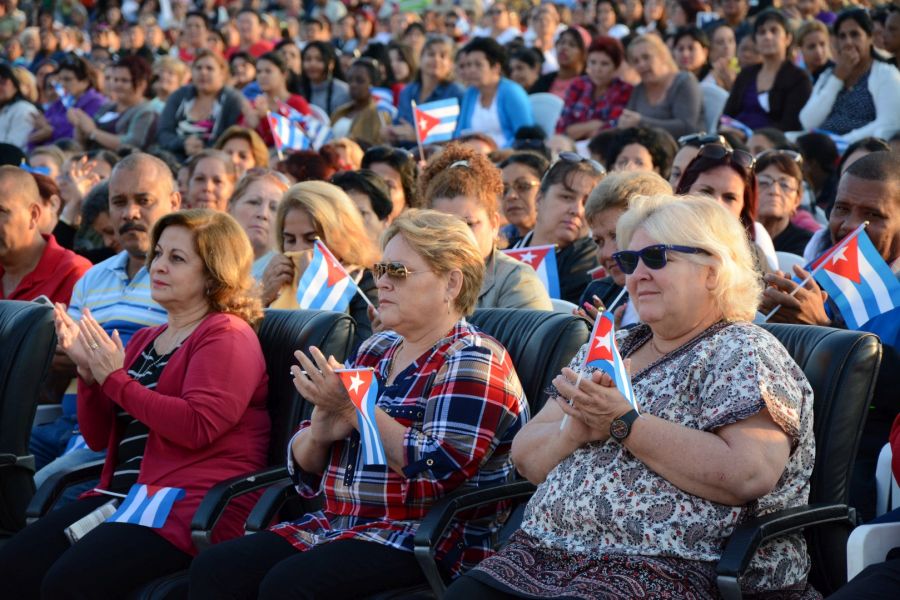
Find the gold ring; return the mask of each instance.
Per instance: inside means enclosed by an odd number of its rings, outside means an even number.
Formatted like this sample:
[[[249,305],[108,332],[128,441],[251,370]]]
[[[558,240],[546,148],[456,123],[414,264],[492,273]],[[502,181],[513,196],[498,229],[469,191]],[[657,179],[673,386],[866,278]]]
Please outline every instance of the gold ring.
[[[100,346],[96,343],[91,343],[90,346],[91,349],[94,350],[98,349],[99,347]]]

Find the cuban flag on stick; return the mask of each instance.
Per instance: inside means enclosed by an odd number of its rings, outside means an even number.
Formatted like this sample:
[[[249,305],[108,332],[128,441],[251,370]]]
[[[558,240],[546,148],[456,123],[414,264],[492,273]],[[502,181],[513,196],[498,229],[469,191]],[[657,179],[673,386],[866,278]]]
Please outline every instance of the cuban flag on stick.
[[[107,522],[129,523],[154,528],[159,528],[163,526],[175,502],[185,497],[185,490],[178,488],[156,486],[144,484],[136,484],[131,487],[125,499],[116,511],[108,518]]]
[[[387,465],[386,455],[377,424],[375,414],[375,408],[377,397],[377,386],[372,369],[346,369],[337,372],[347,390],[351,400],[356,408],[363,452],[363,461],[365,465]]]
[[[356,283],[340,263],[320,240],[316,240],[314,244],[313,257],[300,280],[297,289],[297,301],[300,309],[326,310],[338,312],[343,312],[347,309],[352,298],[358,289]]]
[[[556,260],[555,245],[543,245],[512,249],[501,251],[509,256],[530,265],[535,271],[547,290],[549,297],[559,299],[561,296],[559,278]]]
[[[451,141],[456,128],[460,110],[459,101],[455,98],[435,101],[417,106],[413,103],[415,126],[418,137],[423,145]]]
[[[273,136],[276,148],[280,157],[284,149],[295,150],[303,150],[310,147],[310,142],[301,127],[288,118],[276,113],[267,112],[267,117]]]
[[[824,255],[812,263],[812,275],[833,300],[849,328],[854,330],[859,329],[873,318],[900,307],[900,283],[865,233],[863,224],[855,230]]]
[[[301,117],[301,122],[308,138],[310,141],[313,149],[318,151],[322,146],[332,139],[333,135],[330,126],[322,121],[310,115]]]

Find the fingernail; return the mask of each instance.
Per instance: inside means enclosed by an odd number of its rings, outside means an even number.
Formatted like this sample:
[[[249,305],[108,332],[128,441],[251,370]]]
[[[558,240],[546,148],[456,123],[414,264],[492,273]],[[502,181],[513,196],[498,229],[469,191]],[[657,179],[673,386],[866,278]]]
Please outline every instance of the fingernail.
[[[584,302],[583,305],[586,309],[587,309],[591,308],[591,306],[588,302]]]

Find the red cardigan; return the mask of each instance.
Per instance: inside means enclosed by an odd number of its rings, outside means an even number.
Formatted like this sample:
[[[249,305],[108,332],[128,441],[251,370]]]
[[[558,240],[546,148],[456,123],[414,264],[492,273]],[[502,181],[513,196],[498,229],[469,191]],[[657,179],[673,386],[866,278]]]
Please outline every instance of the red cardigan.
[[[141,329],[131,339],[126,350],[125,367],[110,374],[102,385],[87,385],[79,379],[78,403],[78,422],[86,442],[92,449],[108,451],[99,486],[106,490],[111,482],[123,429],[115,424],[118,405],[149,428],[149,432],[138,478],[139,483],[183,488],[187,495],[175,504],[164,527],[158,530],[161,535],[185,553],[196,554],[190,535],[190,521],[205,493],[215,484],[225,479],[265,467],[271,423],[266,408],[268,383],[265,363],[257,336],[247,323],[231,314],[215,313],[208,316],[171,357],[161,374],[155,390],[149,390],[131,378],[125,371],[168,325]],[[246,495],[231,503],[216,527],[214,542],[242,535],[244,522],[257,497]]]

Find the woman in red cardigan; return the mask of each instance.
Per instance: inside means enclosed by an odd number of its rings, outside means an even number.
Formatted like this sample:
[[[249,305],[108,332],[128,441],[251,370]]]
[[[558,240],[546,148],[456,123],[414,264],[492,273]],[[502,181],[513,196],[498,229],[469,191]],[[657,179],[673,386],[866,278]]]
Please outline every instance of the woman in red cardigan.
[[[190,210],[166,215],[155,224],[148,260],[152,298],[168,311],[168,324],[137,331],[125,351],[117,332],[109,336],[87,311],[76,325],[57,304],[56,325],[60,344],[77,366],[79,378],[78,418],[85,441],[92,449],[108,449],[99,485],[76,502],[56,510],[20,532],[0,549],[0,570],[11,597],[122,597],[149,581],[187,567],[196,553],[190,538],[190,521],[205,493],[217,482],[265,466],[270,424],[266,408],[267,376],[260,344],[251,325],[261,317],[260,302],[250,294],[253,253],[245,233],[231,216],[208,210]],[[241,536],[243,523],[256,497],[244,497],[231,504],[217,526],[213,539],[220,540]],[[138,483],[129,488],[113,472],[139,468]],[[95,528],[71,526],[89,514],[97,518]],[[118,506],[106,506],[112,499]]]

